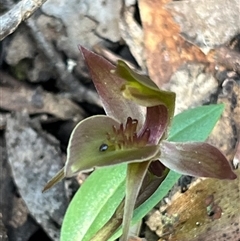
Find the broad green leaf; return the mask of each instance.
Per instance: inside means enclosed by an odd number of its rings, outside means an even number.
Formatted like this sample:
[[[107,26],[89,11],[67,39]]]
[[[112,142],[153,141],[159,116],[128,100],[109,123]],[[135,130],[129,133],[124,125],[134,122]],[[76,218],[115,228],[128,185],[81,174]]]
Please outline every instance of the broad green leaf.
[[[145,117],[145,112],[144,108],[140,106],[136,103],[127,99],[123,98],[121,90],[121,86],[123,86],[126,81],[116,75],[114,75],[110,72],[117,68],[108,61],[102,57],[88,50],[81,46],[79,46],[79,50],[83,55],[93,82],[96,88],[103,105],[103,107],[107,115],[114,118],[120,122],[123,123],[128,117],[132,117],[134,119],[138,119],[140,127],[144,123]]]
[[[213,128],[219,119],[224,109],[224,104],[219,104],[217,105],[210,105],[202,106],[187,110],[178,115],[174,117],[171,127],[170,133],[168,139],[170,141],[178,142],[191,141],[205,141],[211,132]]]
[[[208,177],[222,179],[234,179],[237,177],[232,170],[230,164],[224,155],[215,147],[207,143],[199,142],[193,142],[177,143],[165,141],[162,141],[160,145],[161,147],[161,154],[160,158],[161,163],[170,169],[182,174],[187,175],[199,177]]]
[[[161,90],[158,87],[149,77],[145,75],[141,75],[137,73],[130,68],[128,66],[124,61],[119,60],[115,71],[111,71],[116,74],[115,75],[120,77],[126,80],[126,83],[122,87],[122,91],[125,98],[129,99],[138,104],[144,106],[148,107],[160,105],[165,105],[168,110],[169,120],[171,120],[174,114],[175,104],[175,93],[173,92]]]
[[[94,235],[109,219],[114,213],[116,208],[120,203],[124,197],[125,193],[126,164],[110,167],[109,167],[96,170],[90,175],[75,195],[70,204],[65,215],[61,230],[61,241],[89,241]]]
[[[205,141],[210,133],[214,127],[221,114],[223,110],[223,105],[210,105],[208,106],[203,106],[194,108],[183,112],[174,117],[172,125],[170,130],[170,134],[168,140],[173,141],[186,141]],[[168,192],[180,177],[182,175],[171,171],[170,171],[167,177],[152,196],[148,200],[135,210],[133,219],[133,223],[137,222],[147,214],[162,198],[162,197],[166,196]],[[197,131],[193,133],[193,130],[197,130]],[[212,116],[213,118],[209,117]]]

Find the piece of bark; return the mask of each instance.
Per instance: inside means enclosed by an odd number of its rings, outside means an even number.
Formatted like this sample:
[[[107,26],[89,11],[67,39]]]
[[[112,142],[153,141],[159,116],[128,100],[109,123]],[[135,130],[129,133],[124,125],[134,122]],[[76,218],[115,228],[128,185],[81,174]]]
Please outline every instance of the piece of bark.
[[[143,31],[139,24],[138,24],[134,18],[134,15],[135,7],[132,6],[128,7],[124,6],[122,10],[122,12],[121,17],[119,22],[120,32],[122,37],[128,46],[132,54],[143,71],[146,73],[146,62],[145,64],[146,59],[144,55],[144,52]]]
[[[25,202],[31,215],[53,240],[59,241],[59,233],[64,214],[68,205],[68,201],[65,194],[64,183],[62,182],[57,185],[47,192],[43,194],[42,189],[48,180],[57,172],[61,169],[63,165],[59,143],[51,136],[38,132],[31,127],[30,121],[26,115],[24,115],[19,113],[14,116],[7,119],[6,140],[8,158],[13,174],[14,180],[19,190],[21,196]]]
[[[27,241],[39,227],[38,227],[33,219],[29,216],[29,212],[26,205],[23,200],[19,195],[16,187],[14,184],[11,171],[10,166],[7,159],[6,149],[6,145],[4,137],[3,132],[1,132],[0,137],[0,174],[1,172],[0,179],[0,197],[1,195],[0,204],[1,208],[2,220],[7,230],[8,236],[8,241]]]

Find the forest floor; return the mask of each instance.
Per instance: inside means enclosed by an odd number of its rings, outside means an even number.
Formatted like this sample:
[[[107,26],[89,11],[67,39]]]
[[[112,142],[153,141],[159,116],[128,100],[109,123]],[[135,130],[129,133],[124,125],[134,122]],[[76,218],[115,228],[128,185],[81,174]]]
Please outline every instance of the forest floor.
[[[238,0],[227,1],[223,0],[157,1],[145,0],[119,1],[75,1],[59,0],[37,1],[41,7],[37,9],[32,1],[21,1],[17,3],[7,0],[1,5],[0,60],[0,135],[1,161],[0,192],[1,197],[0,226],[0,239],[12,241],[59,241],[60,227],[67,207],[75,192],[88,175],[82,175],[62,182],[54,190],[42,194],[41,190],[47,181],[63,166],[66,159],[66,150],[71,132],[78,122],[91,115],[104,114],[101,102],[96,92],[83,59],[78,50],[79,44],[101,55],[114,64],[121,58],[132,67],[148,75],[161,88],[177,92],[176,114],[195,106],[218,103],[225,103],[224,113],[207,141],[216,146],[225,154],[236,170],[238,177],[235,181],[221,181],[213,179],[194,179],[186,192],[182,193],[177,183],[173,191],[143,219],[141,231],[137,235],[149,241],[165,240],[172,241],[209,241],[240,240],[240,183],[239,178],[240,146],[239,142],[240,120],[240,5]],[[219,218],[211,217],[201,211],[208,197],[221,208],[223,215]],[[203,216],[201,225],[196,219],[200,211]],[[30,17],[26,18],[28,12],[32,13]],[[12,15],[6,15],[11,11]]]

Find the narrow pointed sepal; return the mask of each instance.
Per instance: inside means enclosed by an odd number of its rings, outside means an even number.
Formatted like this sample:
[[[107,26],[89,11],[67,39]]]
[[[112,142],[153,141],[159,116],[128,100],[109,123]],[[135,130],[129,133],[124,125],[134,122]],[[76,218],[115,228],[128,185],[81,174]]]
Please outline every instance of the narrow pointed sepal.
[[[162,141],[160,145],[161,155],[159,159],[164,165],[170,169],[185,175],[200,177],[208,177],[222,179],[235,179],[237,176],[233,171],[228,161],[224,155],[215,147],[207,143],[197,142],[181,143],[177,143],[165,141]]]
[[[64,168],[63,168],[50,180],[49,180],[43,189],[42,192],[44,192],[48,190],[63,179],[64,177]]]
[[[121,86],[123,86],[125,82],[123,79],[116,75],[111,74],[111,71],[117,68],[108,61],[99,55],[90,51],[83,47],[79,45],[79,49],[82,54],[84,58],[93,82],[101,100],[105,111],[107,115],[116,119],[122,122],[126,120],[129,116],[138,119],[140,125],[142,125],[144,121],[144,108],[140,106],[136,103],[129,100],[125,98],[123,98],[121,90]]]
[[[148,167],[151,161],[145,161],[147,162],[130,163],[127,168],[126,187],[126,193],[124,211],[122,227],[123,227],[123,233],[121,239],[120,237],[120,241],[127,241],[132,218],[135,205],[141,186],[148,169]]]

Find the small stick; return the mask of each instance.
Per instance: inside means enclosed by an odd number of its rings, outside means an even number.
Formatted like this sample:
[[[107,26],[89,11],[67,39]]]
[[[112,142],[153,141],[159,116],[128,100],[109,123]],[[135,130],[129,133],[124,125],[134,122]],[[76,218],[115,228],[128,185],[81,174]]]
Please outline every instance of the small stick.
[[[22,0],[11,8],[11,9],[0,17],[1,28],[0,29],[0,41],[4,39],[7,36],[15,31],[21,22],[29,18],[37,9],[43,5],[47,0]],[[10,3],[12,2],[11,0]]]

